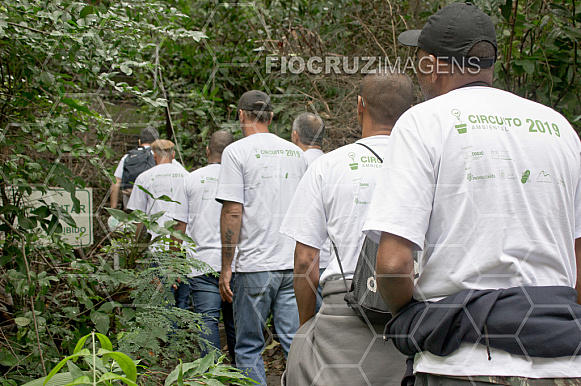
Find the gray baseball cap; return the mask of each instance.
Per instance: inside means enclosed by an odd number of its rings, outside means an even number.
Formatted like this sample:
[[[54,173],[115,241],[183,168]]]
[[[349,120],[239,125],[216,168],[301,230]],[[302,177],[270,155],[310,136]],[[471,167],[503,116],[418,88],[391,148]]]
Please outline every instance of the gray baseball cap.
[[[272,108],[270,98],[267,94],[261,91],[257,90],[251,90],[244,93],[239,100],[235,119],[238,120],[238,110],[253,111],[272,111]]]
[[[428,53],[448,62],[454,62],[462,66],[486,68],[492,66],[496,60],[496,56],[491,58],[467,58],[468,51],[478,42],[486,41],[492,44],[497,52],[496,33],[491,18],[471,3],[454,3],[443,8],[428,18],[427,22],[421,30],[410,30],[402,33],[398,36],[398,40],[402,45],[419,47]]]

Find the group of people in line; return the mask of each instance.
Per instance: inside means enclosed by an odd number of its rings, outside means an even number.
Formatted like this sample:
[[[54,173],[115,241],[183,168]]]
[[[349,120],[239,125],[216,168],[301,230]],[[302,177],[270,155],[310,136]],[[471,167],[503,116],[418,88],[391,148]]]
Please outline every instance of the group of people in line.
[[[235,142],[231,133],[219,130],[212,135],[207,150],[208,165],[190,173],[174,161],[174,143],[142,136],[140,145],[150,145],[157,165],[139,175],[135,181],[155,196],[166,195],[175,202],[155,201],[139,188],[132,191],[126,207],[150,213],[165,212],[158,222],[172,219],[196,244],[188,256],[207,263],[218,274],[194,271],[176,289],[177,306],[187,308],[192,298],[195,311],[203,315],[210,332],[205,337],[216,350],[221,348],[217,321],[221,310],[231,352],[237,366],[260,384],[267,385],[262,354],[265,345],[264,330],[269,314],[288,363],[282,385],[383,385],[404,374],[406,356],[391,353],[382,336],[392,336],[398,349],[409,355],[406,382],[424,385],[581,383],[581,359],[577,356],[581,333],[575,324],[581,316],[577,298],[581,228],[581,145],[578,135],[564,117],[547,107],[491,87],[497,55],[496,33],[491,18],[471,4],[454,3],[432,15],[422,30],[406,31],[399,36],[400,43],[417,48],[417,77],[426,101],[413,107],[413,83],[409,76],[394,69],[380,68],[364,77],[359,86],[355,112],[363,138],[323,155],[321,148],[326,125],[318,115],[304,112],[294,120],[291,143],[268,131],[274,115],[269,95],[255,89],[242,94],[235,113],[244,138]],[[363,323],[343,299],[353,276],[365,235],[379,243],[376,271],[378,289],[395,318],[386,326]],[[506,300],[530,308],[515,332],[507,323],[519,307],[508,308]],[[482,320],[470,314],[476,301],[490,306]],[[434,335],[427,339],[413,335],[422,326]],[[420,253],[414,272],[414,252],[419,249]],[[401,373],[389,373],[395,362]]]

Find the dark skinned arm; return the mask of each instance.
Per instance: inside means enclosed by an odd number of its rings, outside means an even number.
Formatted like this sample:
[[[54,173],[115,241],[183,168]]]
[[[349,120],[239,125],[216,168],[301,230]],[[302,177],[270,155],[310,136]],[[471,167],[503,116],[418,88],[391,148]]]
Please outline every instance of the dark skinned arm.
[[[298,242],[297,241],[294,256],[294,288],[299,314],[300,325],[302,325],[315,315],[316,303],[316,292],[319,282],[319,254],[320,250]]]
[[[235,253],[236,245],[237,247],[242,221],[243,205],[239,203],[230,201],[224,201],[222,208],[220,221],[222,250],[222,263],[219,281],[219,288],[222,300],[232,303],[233,294],[230,285],[232,274],[231,268]]]
[[[384,232],[381,237],[377,258],[376,272],[377,274],[377,281],[380,293],[393,315],[394,315],[404,306],[412,300],[414,284],[413,279],[414,272],[413,253],[413,243],[403,238]]]

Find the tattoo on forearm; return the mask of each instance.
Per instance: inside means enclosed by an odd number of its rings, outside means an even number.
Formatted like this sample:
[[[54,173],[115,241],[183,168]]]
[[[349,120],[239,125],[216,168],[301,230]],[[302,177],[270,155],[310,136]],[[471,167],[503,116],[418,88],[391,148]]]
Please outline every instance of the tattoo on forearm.
[[[234,232],[231,229],[227,228],[225,233],[224,235],[225,247],[226,247],[224,252],[227,258],[229,258],[234,255],[233,254],[234,249],[232,243],[232,237],[234,236]]]
[[[234,232],[230,229],[228,227],[225,233],[225,241],[228,246],[230,246],[231,243],[232,245],[232,237],[234,234]]]

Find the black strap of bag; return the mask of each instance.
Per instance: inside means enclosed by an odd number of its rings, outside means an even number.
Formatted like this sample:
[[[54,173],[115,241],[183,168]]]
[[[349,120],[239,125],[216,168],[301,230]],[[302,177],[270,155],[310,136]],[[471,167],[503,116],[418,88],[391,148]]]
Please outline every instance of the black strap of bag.
[[[346,292],[349,293],[350,291],[349,287],[348,287],[346,279],[342,265],[341,260],[338,253],[338,250],[333,240],[329,237],[330,240],[334,250],[340,269],[344,284],[345,284]]]
[[[377,290],[375,279],[375,265],[378,245],[366,236],[360,252],[350,288],[347,283],[344,271],[337,247],[333,240],[331,239],[332,244],[346,289],[346,294],[344,299],[357,315],[364,323],[371,323],[377,325],[386,323],[391,319],[391,315],[387,306],[384,302]],[[359,143],[358,144],[368,149],[383,164],[383,160],[375,151],[365,144]],[[369,280],[372,280],[374,285],[370,288]]]
[[[362,146],[366,148],[372,153],[373,153],[375,157],[379,160],[380,163],[383,163],[383,161],[381,157],[370,147],[367,145],[358,142],[357,144]]]

